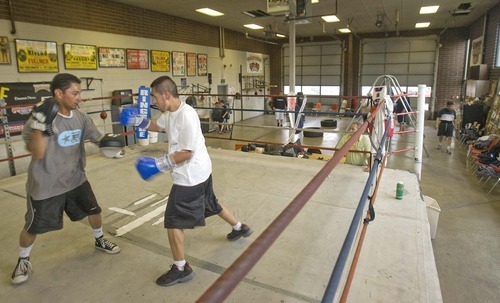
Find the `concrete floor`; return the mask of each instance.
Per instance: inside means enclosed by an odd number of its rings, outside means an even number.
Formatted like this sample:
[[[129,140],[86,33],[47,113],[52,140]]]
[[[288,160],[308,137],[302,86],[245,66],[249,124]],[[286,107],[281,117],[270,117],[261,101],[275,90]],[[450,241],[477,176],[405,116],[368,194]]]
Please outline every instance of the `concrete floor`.
[[[215,190],[241,220],[251,223],[256,233],[251,237],[230,244],[223,238],[228,228],[220,219],[210,219],[206,227],[186,232],[187,257],[197,274],[193,281],[168,288],[157,287],[153,280],[171,265],[171,257],[161,219],[170,186],[169,177],[145,183],[138,178],[132,163],[138,153],[158,154],[162,152],[161,144],[129,150],[125,158],[116,160],[95,156],[89,157],[89,178],[103,209],[106,231],[111,234],[121,233],[122,237],[112,237],[123,249],[118,256],[110,256],[93,250],[87,224],[65,222],[65,230],[39,236],[32,254],[35,273],[25,285],[14,287],[10,285],[9,276],[15,264],[18,233],[23,223],[25,174],[0,181],[0,198],[4,205],[0,237],[4,248],[0,256],[0,265],[4,278],[0,280],[0,302],[38,301],[43,302],[193,302],[268,225],[322,166],[325,162],[279,157],[260,155],[244,156],[241,152],[218,151],[213,149],[234,150],[235,140],[206,139],[214,162]],[[456,146],[452,155],[434,150],[437,143],[434,129],[426,127],[425,143],[429,156],[423,160],[421,190],[414,174],[413,153],[398,154],[390,157],[385,174],[388,182],[381,187],[377,207],[380,222],[390,225],[371,224],[348,302],[440,302],[441,294],[436,294],[436,285],[441,287],[443,302],[498,302],[500,294],[498,284],[500,272],[498,259],[500,187],[488,196],[465,167],[465,150]],[[228,299],[227,302],[319,302],[346,230],[346,225],[329,225],[351,216],[356,198],[346,193],[360,190],[364,174],[359,167],[337,166],[342,177],[333,177],[324,184],[303,211]],[[434,250],[430,249],[430,238],[413,235],[429,233],[426,219],[415,202],[420,195],[420,192],[437,200],[441,208],[436,238],[432,242]],[[242,139],[281,142],[286,141],[286,132],[270,129],[235,126],[233,136]],[[340,137],[339,133],[325,133],[322,138],[305,138],[304,144],[333,147]],[[395,180],[404,179],[406,186],[405,199],[399,204],[394,204]],[[266,115],[245,121],[241,124],[274,125],[274,115]],[[406,148],[414,143],[414,135],[404,138],[394,137],[392,148]],[[308,117],[305,126],[319,126],[322,117]],[[154,215],[147,224],[134,225],[145,213]],[[350,119],[341,118],[337,130],[343,130]],[[206,136],[228,138],[229,134],[211,133]],[[134,215],[121,213],[111,207],[132,211]],[[327,238],[329,243],[311,240],[311,234],[317,239]],[[416,233],[404,235],[410,224]],[[291,192],[285,184],[297,184]],[[273,184],[277,174],[282,183]],[[385,238],[385,247],[380,247],[380,240]],[[338,200],[330,202],[332,195]],[[390,259],[394,255],[401,259]],[[430,262],[435,257],[435,265]]]
[[[453,143],[454,148],[452,154],[436,150],[438,143],[437,131],[433,128],[435,121],[426,121],[424,143],[428,156],[424,153],[422,168],[421,189],[423,194],[433,198],[438,202],[441,209],[436,236],[432,241],[442,294],[444,303],[500,302],[500,262],[498,258],[500,250],[500,183],[490,195],[486,194],[493,185],[493,180],[482,187],[466,163],[466,148]],[[390,156],[386,167],[415,172],[414,153],[408,152]],[[416,140],[414,134],[393,136],[391,150],[403,149],[415,146]],[[325,134],[322,138],[305,138],[304,144],[322,146],[333,146],[338,141],[341,134]],[[245,132],[241,137],[251,138],[255,140],[271,140],[269,135],[260,133]],[[260,122],[269,126],[273,121],[273,115],[268,115],[244,122],[254,124],[260,123],[255,119],[264,119]],[[232,148],[232,143],[207,140],[207,145],[224,148]],[[320,126],[320,121],[326,117],[308,117],[306,119],[306,126]],[[338,130],[343,130],[351,120],[347,118],[340,118]],[[278,141],[284,137],[278,136],[273,139]]]

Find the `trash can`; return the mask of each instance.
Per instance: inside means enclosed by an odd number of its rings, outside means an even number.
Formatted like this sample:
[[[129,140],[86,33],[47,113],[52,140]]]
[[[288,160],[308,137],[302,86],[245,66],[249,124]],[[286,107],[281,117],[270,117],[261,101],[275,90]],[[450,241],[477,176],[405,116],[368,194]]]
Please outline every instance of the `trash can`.
[[[200,119],[202,133],[209,133],[209,127],[210,125],[208,124],[210,119],[209,116],[199,116],[199,120]]]
[[[431,239],[435,239],[438,224],[439,216],[441,210],[439,205],[436,200],[428,196],[424,196],[424,203],[425,201],[427,211],[430,228]]]

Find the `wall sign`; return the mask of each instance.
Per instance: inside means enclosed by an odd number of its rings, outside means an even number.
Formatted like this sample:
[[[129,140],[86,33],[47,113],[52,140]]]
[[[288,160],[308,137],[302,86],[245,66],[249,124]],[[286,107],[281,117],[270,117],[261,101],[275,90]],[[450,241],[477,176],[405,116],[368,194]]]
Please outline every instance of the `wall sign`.
[[[63,45],[64,60],[64,64],[66,69],[76,69],[93,70],[97,69],[97,50],[96,46],[65,43]]]
[[[197,62],[198,76],[207,76],[208,66],[208,61],[207,54],[197,54]]]
[[[483,38],[484,37],[480,37],[472,41],[471,50],[470,66],[480,65],[482,62],[483,39]]]
[[[16,57],[18,68],[18,72],[22,73],[37,72],[53,72],[57,73],[59,70],[58,63],[57,46],[56,42],[48,41],[27,40],[15,39]]]
[[[115,68],[125,68],[125,49],[121,48],[116,48],[98,47],[98,60],[100,68],[108,68],[106,67]]]
[[[149,54],[148,50],[140,49],[127,49],[126,51],[127,63],[127,68],[130,69],[149,69]]]
[[[146,118],[150,119],[150,103],[151,99],[150,92],[150,88],[144,87],[146,86],[141,86],[138,90],[138,104],[139,114]],[[148,139],[148,133],[147,129],[137,128],[136,133],[136,137],[139,139]]]
[[[186,54],[187,68],[187,76],[196,76],[197,68],[197,57],[196,53],[188,53]]]
[[[152,50],[150,51],[151,65],[151,71],[154,72],[170,72],[170,51]]]
[[[0,83],[0,98],[5,101],[5,105],[10,107],[6,109],[6,115],[8,123],[8,128],[11,135],[20,134],[24,127],[25,123],[31,115],[32,108],[35,104],[53,95],[50,92],[50,83],[46,82],[29,83],[27,82],[24,83],[21,82],[17,83]],[[4,137],[4,127],[0,127],[0,137]]]
[[[183,52],[178,52],[174,51],[173,50],[172,55],[173,77],[174,76],[185,76],[186,65],[185,62],[185,53]]]
[[[10,52],[9,43],[8,37],[2,36],[0,36],[0,64],[11,64]]]

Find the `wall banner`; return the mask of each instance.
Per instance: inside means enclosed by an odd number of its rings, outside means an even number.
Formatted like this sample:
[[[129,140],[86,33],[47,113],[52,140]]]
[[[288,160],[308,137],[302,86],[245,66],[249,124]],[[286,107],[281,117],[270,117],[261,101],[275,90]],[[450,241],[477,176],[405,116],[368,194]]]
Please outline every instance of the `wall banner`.
[[[0,98],[5,101],[7,119],[8,123],[7,126],[11,135],[19,135],[23,129],[25,123],[28,119],[30,117],[33,106],[37,103],[47,98],[51,97],[50,88],[50,83],[45,83],[0,83]],[[4,137],[4,127],[0,127],[0,137]]]

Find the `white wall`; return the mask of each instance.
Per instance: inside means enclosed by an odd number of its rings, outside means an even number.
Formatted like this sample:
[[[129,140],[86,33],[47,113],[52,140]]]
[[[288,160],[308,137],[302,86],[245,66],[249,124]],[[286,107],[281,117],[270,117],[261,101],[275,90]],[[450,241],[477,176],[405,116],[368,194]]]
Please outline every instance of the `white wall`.
[[[218,48],[152,39],[65,28],[26,23],[16,22],[16,35],[10,35],[10,20],[0,20],[0,36],[9,36],[9,43],[11,59],[11,65],[0,65],[0,83],[23,82],[50,82],[56,73],[18,73],[16,61],[14,39],[25,39],[51,41],[57,42],[58,48],[59,72],[66,72],[74,74],[79,77],[92,77],[103,81],[94,80],[89,87],[93,91],[85,91],[81,94],[84,99],[89,98],[110,97],[113,91],[119,89],[132,89],[135,94],[140,86],[147,86],[158,77],[166,74],[172,76],[172,73],[151,72],[150,70],[128,70],[124,68],[99,68],[95,70],[65,70],[64,63],[62,44],[67,43],[94,45],[98,47],[108,47],[190,52],[195,53],[204,53],[208,55],[208,73],[212,74],[213,84],[209,85],[207,76],[197,77],[171,77],[180,85],[180,78],[187,78],[187,85],[198,84],[211,88],[212,95],[217,93],[217,86],[223,78],[228,85],[229,95],[240,91],[239,76],[240,66],[245,66],[246,52],[229,50],[225,50],[225,58],[220,58]],[[98,112],[91,115],[96,123],[105,133],[112,132],[111,121],[111,116],[108,111],[108,118],[103,121],[99,116],[99,112],[110,108],[111,99],[83,102],[80,107],[88,112]],[[11,138],[14,156],[26,154],[24,143],[20,141],[20,136],[16,135]],[[25,172],[30,158],[26,157],[15,161],[16,173]],[[6,141],[0,137],[0,160],[8,157]],[[10,176],[8,162],[0,162],[0,178]],[[265,109],[261,98],[254,98],[259,100],[254,104],[243,102],[253,108]],[[209,107],[215,97],[207,97],[201,106]],[[269,72],[270,68],[266,66],[266,79],[270,78]],[[239,122],[240,115],[233,112],[233,117]],[[87,89],[85,81],[82,81],[82,89]],[[209,113],[209,111],[200,110],[200,115]],[[95,147],[89,152],[95,152]],[[263,55],[264,60],[269,56]]]

